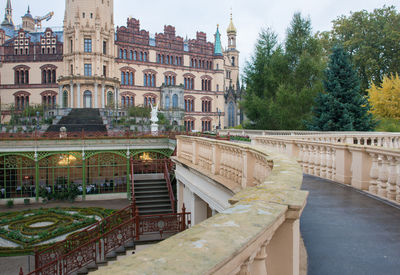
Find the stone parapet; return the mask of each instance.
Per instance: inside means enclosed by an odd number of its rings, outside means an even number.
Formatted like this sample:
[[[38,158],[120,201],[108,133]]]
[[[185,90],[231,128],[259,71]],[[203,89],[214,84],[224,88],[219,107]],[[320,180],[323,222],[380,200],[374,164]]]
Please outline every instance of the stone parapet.
[[[231,206],[210,218],[181,233],[135,255],[129,256],[110,266],[101,268],[93,274],[267,274],[299,274],[299,218],[305,205],[308,192],[300,190],[302,182],[302,171],[296,161],[280,154],[268,152],[265,148],[202,138],[179,136],[177,143],[177,157],[173,160],[179,165],[185,166],[200,173],[232,191],[235,195],[230,200]]]

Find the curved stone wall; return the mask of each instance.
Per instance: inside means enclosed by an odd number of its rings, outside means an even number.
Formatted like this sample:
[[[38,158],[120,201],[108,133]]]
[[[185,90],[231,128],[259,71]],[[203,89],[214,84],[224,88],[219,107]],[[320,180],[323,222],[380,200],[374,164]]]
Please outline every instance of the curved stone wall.
[[[176,163],[198,172],[233,191],[235,195],[230,199],[231,207],[191,228],[135,255],[129,256],[109,266],[100,269],[93,274],[267,274],[299,274],[299,218],[304,207],[308,193],[300,190],[302,179],[302,170],[295,160],[280,154],[268,152],[265,148],[207,139],[181,136],[178,140]]]

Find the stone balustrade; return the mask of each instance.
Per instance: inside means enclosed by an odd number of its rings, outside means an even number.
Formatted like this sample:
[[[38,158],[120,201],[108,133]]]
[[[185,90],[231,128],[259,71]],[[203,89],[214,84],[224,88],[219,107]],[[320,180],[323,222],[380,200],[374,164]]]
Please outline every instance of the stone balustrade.
[[[273,136],[277,137],[282,136],[289,136],[293,139],[299,139],[309,141],[332,143],[354,144],[375,146],[389,148],[400,148],[400,133],[365,132],[328,132],[306,131],[278,131],[256,130],[240,130],[231,129],[227,130],[219,130],[220,135],[235,135],[255,137],[256,136]]]
[[[299,219],[306,202],[308,192],[300,190],[302,182],[302,171],[300,165],[294,160],[284,155],[267,151],[263,146],[259,147],[202,138],[179,136],[177,142],[177,156],[174,160],[178,169],[201,175],[214,185],[219,185],[235,194],[229,199],[230,205],[218,213],[185,231],[145,250],[120,260],[110,266],[101,268],[93,274],[287,274],[299,274],[299,246],[300,240]],[[182,196],[182,192],[178,190],[178,197]]]
[[[263,146],[275,152],[285,153],[290,156],[296,158],[301,165],[304,173],[335,181],[341,183],[349,185],[400,204],[400,151],[394,134],[388,134],[388,137],[382,136],[380,138],[381,142],[377,144],[365,145],[338,142],[323,140],[324,136],[308,140],[301,137],[290,138],[276,137],[255,137],[251,140],[254,145]],[[363,138],[367,141],[366,137],[373,139],[375,134],[366,133]]]

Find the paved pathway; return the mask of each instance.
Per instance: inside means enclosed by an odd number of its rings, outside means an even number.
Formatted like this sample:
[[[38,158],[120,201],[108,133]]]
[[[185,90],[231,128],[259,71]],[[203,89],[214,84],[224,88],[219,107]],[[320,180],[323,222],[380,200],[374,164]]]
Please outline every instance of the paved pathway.
[[[383,275],[388,274],[400,274],[400,209],[370,197],[365,194],[346,186],[311,176],[305,175],[302,189],[310,191],[306,207],[301,218],[301,231],[308,254],[308,275],[314,275],[347,274],[356,275],[360,274],[364,275],[373,274]]]

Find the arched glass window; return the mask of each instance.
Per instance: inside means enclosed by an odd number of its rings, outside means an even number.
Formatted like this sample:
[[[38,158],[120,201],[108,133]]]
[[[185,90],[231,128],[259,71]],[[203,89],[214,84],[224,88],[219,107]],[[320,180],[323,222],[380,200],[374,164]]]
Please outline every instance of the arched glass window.
[[[64,91],[62,97],[63,95],[63,100],[62,104],[63,102],[62,106],[63,108],[67,108],[68,106],[68,92],[66,91]]]
[[[133,51],[131,50],[130,52],[129,59],[132,60],[133,58]]]
[[[84,99],[84,107],[87,108],[91,108],[92,106],[92,93],[90,91],[86,90],[83,95]]]
[[[170,107],[170,99],[168,95],[167,95],[165,99],[165,108],[168,110]]]
[[[125,96],[122,96],[121,99],[121,103],[122,107],[126,107],[125,104]]]
[[[228,108],[228,126],[230,127],[234,127],[235,125],[235,110],[234,103],[232,102],[230,102]]]
[[[137,60],[137,51],[134,51],[134,60]]]
[[[127,51],[125,49],[124,51],[123,55],[124,53],[123,58],[126,59],[127,59]]]
[[[178,97],[175,93],[172,98],[172,102],[173,108],[178,108]]]
[[[114,95],[112,91],[108,91],[107,96],[107,105],[111,106],[112,105],[114,101],[113,96],[114,98]]]
[[[130,80],[129,85],[133,86],[133,72],[131,72],[130,75]]]
[[[124,85],[125,83],[125,72],[121,72],[121,84]]]

